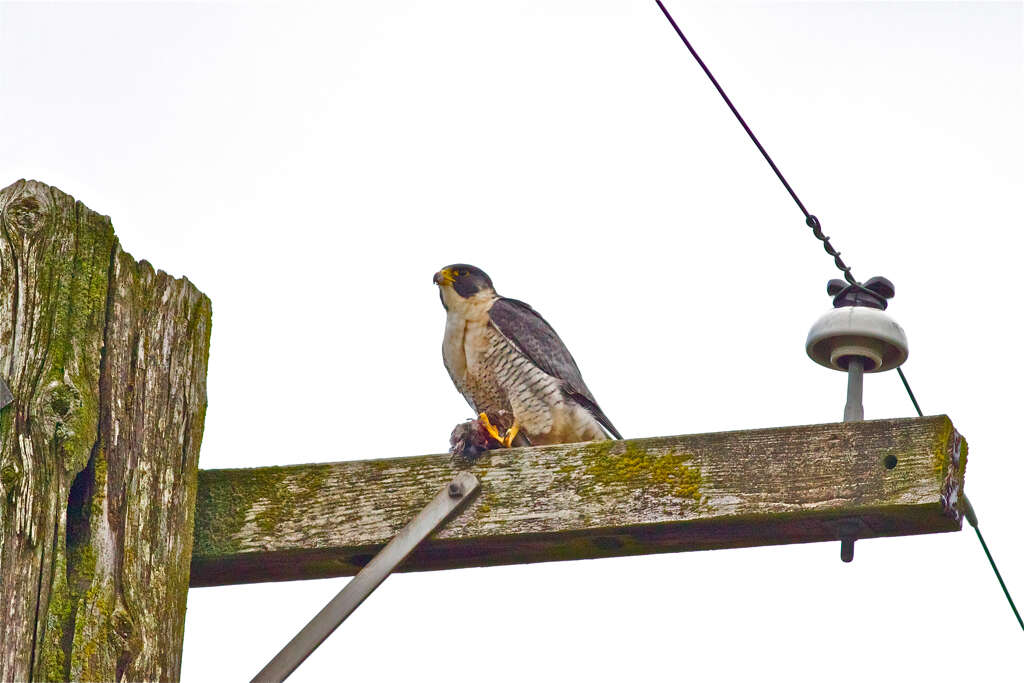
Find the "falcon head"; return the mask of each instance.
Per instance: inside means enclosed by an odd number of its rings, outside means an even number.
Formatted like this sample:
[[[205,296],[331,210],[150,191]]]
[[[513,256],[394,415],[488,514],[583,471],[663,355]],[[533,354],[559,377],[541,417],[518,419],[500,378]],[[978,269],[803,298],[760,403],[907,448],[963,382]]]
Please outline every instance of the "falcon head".
[[[455,307],[460,307],[472,302],[483,300],[490,300],[496,296],[491,279],[485,272],[474,266],[466,264],[453,264],[443,268],[433,276],[433,282],[439,286],[441,301],[446,310]]]

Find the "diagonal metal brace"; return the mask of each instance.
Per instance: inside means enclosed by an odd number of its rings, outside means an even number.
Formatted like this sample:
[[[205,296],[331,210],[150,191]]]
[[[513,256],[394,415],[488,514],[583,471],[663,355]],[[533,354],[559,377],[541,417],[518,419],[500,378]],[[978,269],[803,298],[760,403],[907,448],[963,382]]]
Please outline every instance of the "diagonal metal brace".
[[[479,486],[479,480],[470,472],[462,472],[441,490],[428,505],[385,546],[253,679],[253,683],[278,682],[283,681],[388,577],[415,548],[467,501],[470,496]]]

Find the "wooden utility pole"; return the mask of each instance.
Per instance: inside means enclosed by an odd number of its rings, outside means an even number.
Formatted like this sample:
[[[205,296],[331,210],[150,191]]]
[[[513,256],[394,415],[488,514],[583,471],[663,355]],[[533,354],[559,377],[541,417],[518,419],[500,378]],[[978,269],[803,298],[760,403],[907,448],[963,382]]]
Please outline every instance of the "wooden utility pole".
[[[967,445],[945,416],[856,422],[492,451],[471,466],[443,455],[200,472],[191,583],[202,586],[354,575],[460,468],[469,467],[480,480],[480,491],[464,510],[411,554],[399,571],[412,571],[835,540],[953,531],[961,529]]]
[[[211,317],[210,300],[185,279],[175,279],[122,251],[109,221],[62,192],[36,181],[19,181],[0,192],[0,377],[9,384],[15,400],[0,415],[0,680],[174,680],[178,678],[191,553],[198,456],[206,408],[206,377]]]

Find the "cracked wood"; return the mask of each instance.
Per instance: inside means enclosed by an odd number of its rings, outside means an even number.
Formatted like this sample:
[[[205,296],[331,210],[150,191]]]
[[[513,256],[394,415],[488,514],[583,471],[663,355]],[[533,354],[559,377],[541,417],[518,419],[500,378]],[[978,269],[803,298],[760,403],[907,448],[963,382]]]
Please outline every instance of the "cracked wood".
[[[834,424],[493,451],[470,467],[481,480],[480,492],[467,508],[413,553],[401,569],[409,571],[831,540],[837,538],[837,521],[860,520],[863,538],[959,530],[967,447],[945,416],[935,417]],[[191,579],[193,587],[352,575],[428,502],[434,492],[463,466],[444,455],[250,469],[200,471]]]
[[[210,327],[210,301],[185,279],[174,279],[121,251],[110,221],[59,190],[35,181],[19,181],[0,192],[0,372],[11,385],[16,401],[0,413],[0,641],[0,680],[173,680],[178,678],[192,536],[197,463],[206,405],[205,379]]]

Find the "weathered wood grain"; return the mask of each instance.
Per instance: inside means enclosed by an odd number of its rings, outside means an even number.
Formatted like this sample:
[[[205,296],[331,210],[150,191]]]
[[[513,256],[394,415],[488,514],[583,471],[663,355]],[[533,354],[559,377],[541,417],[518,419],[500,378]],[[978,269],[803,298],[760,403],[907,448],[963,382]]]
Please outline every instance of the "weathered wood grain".
[[[4,612],[0,624],[0,676],[5,680],[28,680],[40,676],[34,668],[46,637],[54,595],[66,594],[65,511],[69,490],[76,474],[87,464],[97,431],[99,361],[103,338],[108,272],[115,237],[109,220],[92,212],[72,198],[38,183],[20,182],[0,192],[0,222],[3,232],[0,242],[0,371],[9,383],[15,399],[0,415],[0,608]]]
[[[70,674],[72,680],[177,680],[179,674],[193,530],[198,459],[206,408],[206,373],[211,318],[209,300],[185,279],[175,279],[114,247],[106,330],[106,350],[100,380],[99,439],[83,483],[92,493],[90,505],[73,509],[86,532],[97,562],[77,590],[83,598],[77,611]]]
[[[480,493],[463,512],[412,554],[401,569],[408,571],[831,540],[838,538],[837,522],[856,521],[862,538],[959,530],[966,447],[946,416],[935,417],[834,424],[495,451],[471,466],[481,481]],[[426,504],[436,489],[466,464],[440,455],[242,470],[200,471],[191,585],[200,586],[352,575]]]
[[[172,680],[178,676],[191,542],[198,452],[205,412],[205,376],[210,324],[210,301],[185,280],[176,280],[130,258],[118,245],[109,220],[56,189],[34,181],[20,181],[0,192],[0,374],[10,382],[16,401],[0,413],[0,599],[4,613],[0,625],[0,680]]]

